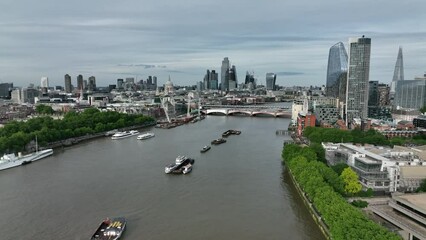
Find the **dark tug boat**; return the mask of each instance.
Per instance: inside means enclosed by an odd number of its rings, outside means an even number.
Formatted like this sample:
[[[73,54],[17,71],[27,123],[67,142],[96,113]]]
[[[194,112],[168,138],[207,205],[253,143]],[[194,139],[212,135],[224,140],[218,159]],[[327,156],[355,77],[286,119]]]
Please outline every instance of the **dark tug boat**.
[[[229,130],[225,131],[223,134],[222,132],[222,137],[228,137],[228,136],[233,134],[236,135],[240,135],[241,133],[241,131],[235,130]]]
[[[224,143],[227,141],[223,138],[218,138],[220,139],[216,139],[211,142],[211,144],[217,145],[220,144]]]
[[[211,147],[206,145],[207,146],[205,146],[199,151],[202,153],[206,152],[211,149]]]
[[[122,234],[125,229],[126,223],[126,219],[123,217],[117,217],[119,218],[108,219],[110,218],[105,219],[100,225],[94,234],[92,235],[91,240],[116,240],[120,238]]]

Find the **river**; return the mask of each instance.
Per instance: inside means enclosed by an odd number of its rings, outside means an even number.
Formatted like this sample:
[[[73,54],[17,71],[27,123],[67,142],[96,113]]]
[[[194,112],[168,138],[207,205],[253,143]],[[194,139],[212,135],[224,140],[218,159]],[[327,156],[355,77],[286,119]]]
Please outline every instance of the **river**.
[[[282,142],[290,137],[274,135],[277,129],[286,129],[290,119],[273,118],[208,116],[205,120],[171,129],[142,129],[154,132],[156,137],[141,141],[133,137],[120,140],[112,140],[106,137],[93,140],[62,149],[55,149],[54,155],[35,163],[0,172],[0,223],[2,240],[89,239],[104,217],[125,216],[129,222],[122,239],[148,239],[152,240],[177,239],[293,239],[325,239],[296,191],[281,161]],[[188,175],[166,175],[163,168],[173,161],[179,154],[195,158],[194,170]],[[221,135],[227,129],[241,129],[242,135],[229,135],[227,143],[216,146],[206,153],[199,153],[202,147]]]

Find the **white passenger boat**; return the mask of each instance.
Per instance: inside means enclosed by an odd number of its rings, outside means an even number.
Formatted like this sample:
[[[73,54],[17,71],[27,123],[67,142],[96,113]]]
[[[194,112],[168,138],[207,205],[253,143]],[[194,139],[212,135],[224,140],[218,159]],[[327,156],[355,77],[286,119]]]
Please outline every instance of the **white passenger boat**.
[[[138,140],[143,140],[151,138],[155,136],[155,134],[153,133],[144,133],[146,134],[142,134],[137,137]]]
[[[120,139],[129,137],[139,134],[139,132],[135,130],[130,130],[132,131],[118,132],[113,135],[112,135],[111,139],[116,140],[116,139]]]

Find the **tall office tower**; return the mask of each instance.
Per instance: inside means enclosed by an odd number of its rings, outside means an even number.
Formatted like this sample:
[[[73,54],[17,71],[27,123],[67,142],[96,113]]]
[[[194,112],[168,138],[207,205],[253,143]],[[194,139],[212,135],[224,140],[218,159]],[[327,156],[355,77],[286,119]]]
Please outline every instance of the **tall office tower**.
[[[48,77],[41,77],[41,88],[47,88],[45,89],[49,88],[49,84]]]
[[[147,83],[148,85],[152,85],[153,81],[152,83],[152,76],[148,76]]]
[[[246,88],[252,90],[256,88],[256,80],[254,76],[254,75],[253,71],[251,74],[248,70],[246,73],[245,81],[244,83]]]
[[[237,78],[237,74],[235,65],[231,65],[233,66],[228,70],[229,81],[228,79],[228,90],[233,90],[237,88],[238,83]]]
[[[11,95],[11,91],[13,88],[13,83],[0,83],[0,98],[10,99]]]
[[[379,104],[379,92],[378,88],[379,84],[378,81],[369,81],[369,90],[368,88],[369,93],[368,102],[368,106],[378,106]]]
[[[218,90],[218,72],[217,74],[215,70],[212,70],[210,73],[209,89],[216,90]]]
[[[391,98],[393,98],[396,90],[396,85],[397,81],[402,81],[404,80],[404,76],[403,59],[402,47],[399,47],[398,55],[397,56],[397,60],[395,66],[394,73],[391,85],[390,94],[391,94]]]
[[[124,80],[122,79],[117,79],[117,89],[123,89],[124,87]]]
[[[390,86],[386,84],[379,84],[378,86],[379,102],[379,106],[389,106],[390,104]]]
[[[90,78],[89,76],[88,83],[88,90],[92,91],[96,89],[96,80],[95,76],[91,76]]]
[[[158,88],[157,87],[157,77],[155,76],[153,76],[153,81],[154,89]]]
[[[126,80],[126,83],[132,83],[133,84],[135,80],[133,77],[128,78],[124,79]]]
[[[65,85],[64,83],[65,87],[65,92],[67,93],[71,93],[72,91],[71,76],[68,74],[67,73],[64,77]]]
[[[266,76],[266,90],[275,90],[276,78],[276,74],[272,73],[267,73]]]
[[[326,96],[331,97],[339,98],[344,101],[345,100],[347,72],[348,70],[348,56],[343,43],[342,42],[338,42],[330,48],[329,53],[327,73],[326,88]],[[340,98],[344,96],[344,99]]]
[[[225,57],[223,61],[222,60],[221,73],[221,90],[224,91],[228,91],[229,89],[229,73],[230,63],[228,57]]]
[[[368,114],[368,92],[369,76],[370,62],[371,42],[371,38],[365,38],[363,35],[362,38],[351,38],[349,41],[349,61],[347,82],[346,91],[346,123],[351,122],[355,118],[366,119]]]
[[[210,70],[207,70],[207,71],[204,77],[203,82],[204,89],[202,90],[206,90],[210,89],[210,79],[211,75]]]
[[[83,77],[81,74],[77,76],[77,87],[78,91],[80,91],[84,89],[83,82]]]

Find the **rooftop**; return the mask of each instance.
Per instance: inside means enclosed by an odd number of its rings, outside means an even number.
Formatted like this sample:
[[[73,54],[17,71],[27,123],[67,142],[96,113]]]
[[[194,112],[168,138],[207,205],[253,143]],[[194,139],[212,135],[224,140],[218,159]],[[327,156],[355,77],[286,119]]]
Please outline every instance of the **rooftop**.
[[[393,199],[397,201],[399,201],[416,210],[424,214],[426,214],[426,193],[419,193],[417,194],[406,194],[398,196],[393,196]]]

